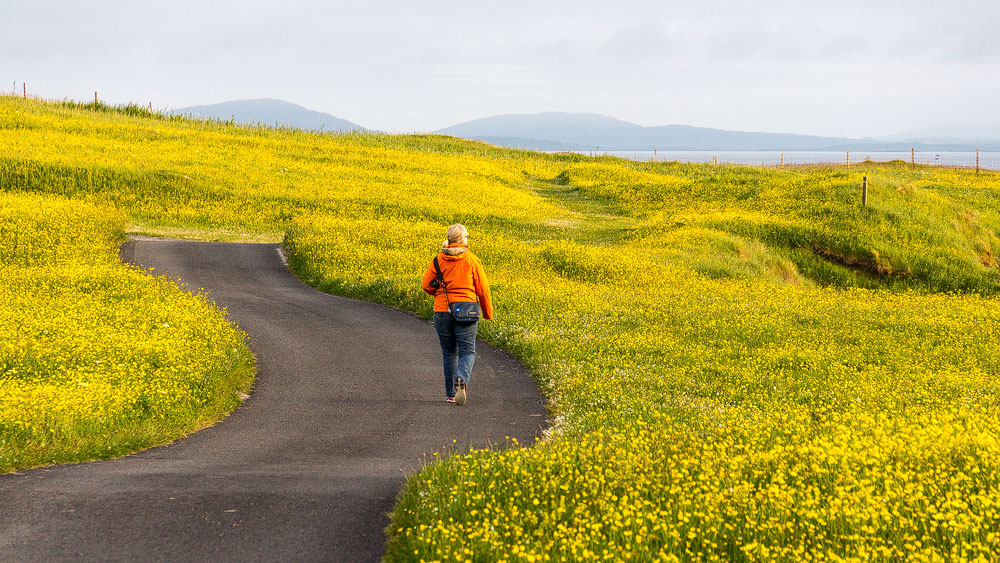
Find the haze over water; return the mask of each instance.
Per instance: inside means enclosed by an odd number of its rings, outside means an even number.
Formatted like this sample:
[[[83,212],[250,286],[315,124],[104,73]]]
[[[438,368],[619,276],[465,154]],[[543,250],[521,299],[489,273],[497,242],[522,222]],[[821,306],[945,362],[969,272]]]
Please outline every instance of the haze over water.
[[[720,163],[768,166],[809,164],[848,164],[848,151],[645,151],[606,151],[590,152],[582,151],[581,154],[614,156],[637,161],[674,161],[694,163],[711,163],[714,157]],[[977,159],[976,151],[927,151],[914,153],[913,160],[916,164],[926,164],[958,167],[975,168]],[[896,160],[911,162],[911,152],[849,151],[849,161],[851,165],[859,164],[866,160],[881,162]],[[979,165],[981,169],[992,170],[1000,170],[1000,152],[990,152],[980,151],[979,156]]]

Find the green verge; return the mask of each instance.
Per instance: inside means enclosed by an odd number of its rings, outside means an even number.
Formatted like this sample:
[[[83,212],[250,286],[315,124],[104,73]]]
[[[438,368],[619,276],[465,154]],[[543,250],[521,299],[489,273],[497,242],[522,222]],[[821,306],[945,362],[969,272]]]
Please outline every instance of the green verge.
[[[951,514],[948,499],[989,489],[998,477],[993,425],[998,420],[991,336],[1000,326],[994,298],[957,292],[970,286],[985,296],[996,293],[995,274],[978,256],[944,252],[953,244],[992,233],[989,228],[964,229],[961,211],[921,202],[910,207],[916,229],[879,220],[880,209],[843,211],[855,218],[821,236],[809,213],[810,200],[789,185],[785,199],[803,203],[805,219],[767,209],[746,214],[750,221],[783,223],[793,236],[782,238],[717,228],[720,205],[711,205],[699,215],[686,208],[646,218],[620,204],[603,206],[590,185],[564,177],[527,186],[562,206],[571,215],[530,239],[481,225],[470,212],[475,251],[491,267],[499,322],[483,324],[483,337],[521,358],[539,378],[557,416],[554,435],[528,450],[469,452],[431,464],[409,480],[393,513],[386,560],[567,560],[632,559],[781,560],[819,553],[849,556],[891,545],[886,558],[920,548],[929,557],[944,553],[984,554],[995,547],[989,531],[998,520],[985,503],[975,509],[974,523],[956,533],[939,528],[935,515]],[[334,217],[316,214],[294,220],[286,241],[293,269],[305,280],[325,290],[429,314],[429,304],[417,284],[443,226],[432,221],[404,223],[376,216]],[[850,248],[890,247],[895,239],[929,238],[950,278],[913,276],[901,282],[889,273],[831,261],[800,242],[812,240]],[[893,264],[929,258],[902,244]],[[801,269],[794,253],[808,253],[825,271]],[[920,224],[941,216],[938,238],[921,233]],[[822,182],[829,169],[784,176]],[[990,468],[966,481],[969,459]],[[751,178],[771,172],[746,169],[727,172]],[[907,517],[883,520],[882,508]],[[910,486],[923,487],[927,495],[913,498]],[[837,191],[825,188],[815,198],[828,198]],[[934,294],[943,282],[950,293]]]
[[[285,232],[292,265],[303,279],[318,287],[428,314],[429,304],[417,284],[448,223],[467,223],[494,284],[498,321],[482,325],[482,336],[524,360],[541,383],[555,416],[553,433],[536,446],[449,456],[411,477],[392,516],[388,560],[745,560],[988,559],[999,550],[1000,447],[995,343],[1000,332],[996,257],[1000,183],[997,174],[886,164],[778,169],[621,161],[512,151],[432,136],[330,136],[179,121],[4,101],[0,117],[21,127],[17,136],[2,137],[9,159],[0,160],[0,187],[22,184],[41,192],[57,189],[47,178],[69,178],[61,193],[118,206],[143,227],[254,233]],[[870,178],[869,206],[859,206],[861,175]],[[183,201],[178,205],[155,188],[165,182]],[[138,198],[127,178],[150,182]]]

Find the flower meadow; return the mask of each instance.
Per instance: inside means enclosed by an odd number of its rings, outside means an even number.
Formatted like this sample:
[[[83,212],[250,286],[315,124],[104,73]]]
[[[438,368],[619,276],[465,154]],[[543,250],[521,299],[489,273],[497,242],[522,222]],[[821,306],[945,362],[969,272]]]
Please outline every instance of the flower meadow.
[[[990,559],[1000,546],[996,491],[998,462],[995,346],[1000,325],[995,299],[976,296],[829,288],[762,280],[711,279],[659,259],[656,247],[639,241],[609,248],[554,241],[527,243],[485,236],[475,238],[474,249],[492,269],[499,322],[483,324],[484,337],[525,357],[542,379],[557,416],[552,436],[528,449],[471,452],[431,466],[410,481],[394,516],[390,558],[436,560],[687,560]],[[334,290],[396,303],[419,303],[403,281],[421,258],[406,251],[384,270],[362,271],[366,223],[324,222],[312,216],[290,230],[290,242],[309,262],[300,268],[316,279],[332,279],[337,272],[364,272],[335,282]],[[389,239],[404,247],[432,236],[430,227],[400,228]],[[341,251],[328,243],[339,235],[355,244]]]
[[[116,249],[123,236],[126,216],[114,209],[48,196],[0,193],[0,318],[0,471],[45,464],[111,457],[167,441],[212,422],[236,406],[239,391],[247,389],[253,374],[252,359],[243,334],[228,324],[206,300],[185,293],[172,282],[122,265]]]
[[[553,424],[543,441],[440,453],[407,481],[391,518],[387,561],[992,561],[1000,551],[1000,435],[998,397],[1000,175],[890,163],[778,169],[628,161],[522,152],[431,136],[325,135],[232,126],[0,99],[0,189],[53,194],[128,218],[130,231],[222,240],[284,240],[291,268],[317,288],[430,315],[418,281],[449,223],[463,222],[473,234],[472,246],[489,271],[497,318],[480,326],[482,338],[516,355],[529,366],[549,400]],[[860,176],[869,177],[869,205],[860,207]]]

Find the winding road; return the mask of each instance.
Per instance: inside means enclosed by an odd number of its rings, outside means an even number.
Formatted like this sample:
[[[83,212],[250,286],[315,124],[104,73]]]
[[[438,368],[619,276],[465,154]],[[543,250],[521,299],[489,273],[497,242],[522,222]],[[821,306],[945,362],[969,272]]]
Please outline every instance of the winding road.
[[[440,353],[433,327],[415,316],[383,306],[333,296],[311,289],[289,273],[281,259],[278,245],[210,243],[140,239],[127,242],[122,251],[124,259],[180,279],[192,289],[205,288],[248,335],[260,368],[252,395],[232,415],[215,425],[170,444],[115,460],[49,467],[0,476],[0,561],[377,561],[383,555],[388,514],[406,477],[434,452],[446,447],[502,445],[506,435],[528,445],[541,432],[546,420],[545,401],[523,365],[480,341],[468,406],[460,407],[444,403]]]

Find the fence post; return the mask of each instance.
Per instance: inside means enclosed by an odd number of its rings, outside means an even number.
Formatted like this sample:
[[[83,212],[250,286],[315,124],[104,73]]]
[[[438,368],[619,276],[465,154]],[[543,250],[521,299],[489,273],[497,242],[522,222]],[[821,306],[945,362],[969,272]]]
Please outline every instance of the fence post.
[[[654,149],[653,161],[656,162],[657,162],[657,151],[658,150]]]
[[[783,170],[784,164],[784,158],[783,151],[780,156],[780,168],[782,168]]]
[[[915,169],[915,149],[911,147],[911,169]]]
[[[863,176],[862,193],[862,206],[866,208],[867,202],[867,195],[868,181],[867,176]]]
[[[22,83],[23,89],[23,95],[25,101],[27,99],[26,92],[26,83]]]
[[[94,101],[95,105],[98,104],[98,93],[99,92],[95,91]]]
[[[850,165],[850,150],[846,151],[846,165],[848,169]]]
[[[980,171],[979,149],[977,149],[976,152],[976,174],[978,175]]]
[[[716,166],[718,165],[717,158],[717,156],[713,156],[713,165]]]

